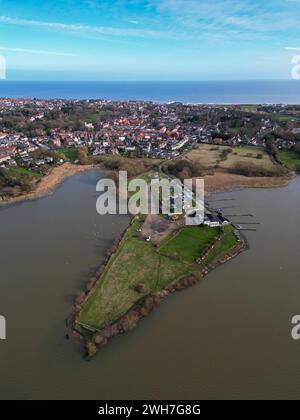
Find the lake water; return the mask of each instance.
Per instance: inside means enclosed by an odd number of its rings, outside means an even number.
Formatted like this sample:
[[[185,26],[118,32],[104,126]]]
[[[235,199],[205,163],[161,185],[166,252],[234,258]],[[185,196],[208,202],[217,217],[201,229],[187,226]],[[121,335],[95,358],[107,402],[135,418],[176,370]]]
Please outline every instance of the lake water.
[[[279,81],[210,81],[188,82],[82,82],[10,81],[0,81],[0,97],[26,98],[31,97],[41,98],[88,99],[136,100],[155,101],[161,102],[178,101],[186,103],[219,103],[248,104],[271,103],[300,104],[300,81],[291,80]]]
[[[291,340],[291,317],[300,313],[300,269],[299,265],[300,217],[300,178],[295,179],[287,188],[265,190],[253,189],[220,194],[211,199],[235,198],[234,201],[215,202],[216,207],[233,207],[226,210],[227,214],[254,213],[253,221],[261,222],[256,232],[247,232],[250,249],[232,261],[218,268],[197,285],[169,298],[135,330],[112,340],[91,363],[81,359],[82,351],[78,345],[65,339],[65,320],[72,309],[72,298],[103,259],[106,251],[115,236],[123,230],[128,220],[126,216],[98,217],[95,208],[96,198],[95,185],[101,173],[94,171],[78,174],[67,180],[50,196],[38,200],[0,208],[1,251],[0,256],[0,313],[7,317],[7,341],[0,341],[0,398],[56,398],[84,399],[189,398],[299,398],[300,378],[300,342]],[[242,218],[235,217],[238,223]]]

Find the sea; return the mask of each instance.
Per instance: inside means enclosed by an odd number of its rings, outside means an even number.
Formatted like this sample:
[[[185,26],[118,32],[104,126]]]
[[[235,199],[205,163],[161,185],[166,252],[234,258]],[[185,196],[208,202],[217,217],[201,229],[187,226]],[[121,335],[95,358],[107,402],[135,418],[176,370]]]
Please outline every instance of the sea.
[[[0,82],[0,98],[26,98],[49,99],[72,99],[76,100],[91,99],[97,99],[120,100],[124,101],[135,100],[159,102],[178,102],[196,104],[300,104],[300,81],[293,80],[275,81],[222,81],[156,82],[119,82],[45,81],[13,81],[5,80]]]

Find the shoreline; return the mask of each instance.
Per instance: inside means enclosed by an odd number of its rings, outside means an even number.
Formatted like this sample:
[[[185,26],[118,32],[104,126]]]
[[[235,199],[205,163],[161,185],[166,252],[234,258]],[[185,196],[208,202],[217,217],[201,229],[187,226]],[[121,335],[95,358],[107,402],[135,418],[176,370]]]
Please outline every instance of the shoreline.
[[[78,165],[67,162],[62,165],[54,167],[48,175],[44,176],[38,184],[34,191],[27,193],[22,194],[18,196],[0,200],[0,206],[3,206],[17,203],[22,202],[34,200],[44,197],[54,192],[57,187],[68,178],[71,177],[77,173],[88,171],[93,169],[96,167],[93,165]]]
[[[232,174],[225,172],[215,172],[214,175],[204,175],[205,188],[205,192],[207,195],[215,193],[219,193],[231,191],[238,189],[255,188],[277,188],[286,187],[294,178],[294,176],[280,177],[247,177],[242,175]]]
[[[269,98],[266,91],[267,98],[264,97],[263,93],[257,94],[258,98],[249,102],[246,97],[245,92],[245,99],[236,100],[232,94],[226,92],[224,95],[229,96],[231,100],[224,99],[220,101],[214,98],[212,99],[193,100],[176,98],[170,98],[166,93],[161,100],[150,96],[147,98],[143,96],[137,99],[138,94],[134,97],[130,97],[114,96],[114,91],[107,96],[100,97],[90,93],[80,94],[55,94],[51,96],[47,93],[42,93],[32,92],[32,88],[31,91],[16,95],[9,93],[2,97],[6,99],[17,99],[21,97],[31,100],[50,101],[50,100],[69,101],[108,100],[114,102],[126,102],[130,101],[160,104],[167,104],[176,102],[180,102],[184,105],[197,106],[236,106],[251,105],[260,106],[258,105],[277,106],[282,105],[287,106],[300,104],[299,100],[294,98],[290,99],[290,92],[282,93],[281,100]],[[184,85],[198,84],[202,85],[209,84],[222,84],[226,85],[235,84],[261,84],[272,83],[297,84],[297,81],[289,79],[277,79],[273,80],[263,79],[253,80],[255,79],[246,80],[219,80],[207,79],[205,80],[178,80],[170,81],[166,80],[158,81],[149,80],[139,81],[100,81],[96,80],[84,81],[77,80],[73,81],[65,80],[54,81],[20,80],[0,80],[2,84],[7,86],[11,84],[36,85],[50,84],[59,86],[62,85],[72,85],[73,89],[75,84],[96,85],[119,85],[123,84],[132,85],[168,85],[173,84]]]
[[[150,314],[156,306],[158,306],[163,299],[175,292],[183,290],[197,283],[201,280],[211,271],[229,261],[248,249],[247,239],[239,233],[239,242],[236,246],[207,265],[198,272],[183,276],[170,285],[155,293],[144,297],[138,302],[125,314],[110,325],[98,331],[97,347],[100,347],[113,337],[135,328],[140,320]],[[78,173],[95,169],[95,165],[78,166],[70,163],[66,163],[58,167],[53,168],[50,174],[43,178],[35,191],[12,199],[0,202],[0,205],[13,204],[18,202],[37,199],[47,195],[54,191],[56,187],[66,179]],[[112,255],[110,255],[97,271],[93,277],[94,281],[91,286],[91,281],[87,281],[85,288],[83,301],[79,303],[75,301],[75,306],[67,320],[67,338],[71,337],[78,341],[83,345],[87,345],[87,339],[75,329],[75,322],[80,309],[83,302],[88,298],[89,294],[101,278],[101,275],[109,262]],[[208,188],[208,193],[211,194],[231,190],[238,188],[264,188],[285,187],[294,177],[284,178],[267,178],[268,185],[262,185],[266,179],[252,178],[247,179],[247,185],[227,184],[223,182],[222,187],[217,190],[212,188]],[[119,242],[113,246],[118,249],[121,242],[128,229],[130,228],[134,218],[132,218],[122,233]],[[244,179],[248,177],[233,175],[233,179],[240,178]],[[220,173],[216,173],[222,177],[232,174]],[[216,176],[205,176],[213,178]],[[259,180],[259,185],[255,184]]]
[[[203,177],[205,184],[205,194],[218,193],[244,188],[276,188],[285,187],[293,180],[295,176],[278,177],[247,177],[242,175],[232,174],[224,171],[218,171],[211,175],[204,175]],[[19,195],[15,197],[0,199],[0,207],[3,206],[33,200],[44,197],[54,192],[57,187],[68,178],[71,177],[77,173],[98,169],[103,171],[108,170],[100,165],[91,164],[85,165],[80,165],[68,162],[67,162],[59,166],[54,167],[50,172],[42,178],[33,191]]]
[[[208,274],[215,269],[233,259],[248,249],[248,243],[245,237],[235,230],[237,241],[235,246],[204,266],[200,270],[182,276],[173,282],[156,292],[147,295],[143,297],[138,301],[125,313],[119,318],[108,325],[100,329],[93,328],[77,322],[77,318],[81,310],[83,305],[89,297],[91,293],[101,280],[103,274],[110,263],[111,259],[117,256],[120,247],[126,234],[133,224],[135,218],[133,216],[119,238],[118,242],[113,245],[114,252],[107,251],[108,256],[95,273],[93,277],[87,281],[84,291],[80,293],[80,298],[75,298],[73,310],[66,321],[67,330],[66,339],[71,338],[85,348],[85,358],[90,359],[96,355],[97,350],[108,343],[108,341],[114,337],[130,331],[136,328],[141,320],[149,315],[163,300],[177,291],[181,291],[198,283]],[[94,336],[91,342],[76,328],[76,325],[84,328]],[[220,236],[205,252],[205,256],[209,254],[213,249],[218,240],[222,240]],[[89,350],[91,344],[96,351],[91,353]]]
[[[110,262],[112,257],[117,255],[120,246],[126,233],[130,228],[135,218],[132,218],[122,233],[118,242],[113,245],[114,251],[108,250],[108,256],[101,266],[87,283],[85,288],[81,295],[79,301],[77,297],[74,303],[74,308],[67,320],[67,338],[72,338],[82,346],[85,350],[84,357],[89,360],[95,356],[99,348],[106,345],[112,338],[130,331],[136,328],[141,320],[149,315],[166,298],[176,292],[181,291],[198,283],[206,277],[211,271],[228,262],[249,249],[249,243],[247,237],[241,232],[235,230],[237,241],[235,246],[205,265],[198,271],[184,275],[158,291],[147,295],[138,300],[127,312],[111,323],[99,329],[89,327],[88,325],[78,323],[77,319],[83,305],[89,297],[91,293],[101,280],[102,276]],[[223,183],[218,189],[209,187],[207,190],[208,195],[216,193],[232,191],[239,188],[275,188],[286,187],[294,178],[293,176],[277,178],[275,177],[269,178],[247,177],[238,175],[219,172],[216,176],[223,177],[228,175],[235,182]],[[206,252],[206,256],[213,250],[215,243]],[[79,328],[84,328],[89,335],[85,335]],[[246,183],[239,184],[240,179]]]

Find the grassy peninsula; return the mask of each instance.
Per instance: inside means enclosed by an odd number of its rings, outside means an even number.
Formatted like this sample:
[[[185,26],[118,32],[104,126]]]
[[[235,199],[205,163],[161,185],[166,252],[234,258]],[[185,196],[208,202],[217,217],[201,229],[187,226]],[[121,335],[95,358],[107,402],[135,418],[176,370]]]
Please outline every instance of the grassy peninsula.
[[[240,253],[244,248],[244,243],[238,235],[234,226],[212,227],[203,225],[190,227],[185,225],[183,218],[172,222],[162,215],[141,215],[134,218],[120,241],[113,246],[106,263],[89,282],[86,291],[80,293],[76,300],[76,310],[72,320],[72,328],[84,339],[88,355],[93,356],[96,352],[97,347],[106,344],[110,338],[134,328],[140,319],[148,315],[161,300],[177,290],[181,290],[198,282],[211,270]],[[154,165],[160,169],[160,176],[174,176],[182,179],[204,177],[207,191],[223,189],[229,186],[277,186],[287,180],[287,172],[281,165],[277,164],[263,148],[248,146],[233,147],[205,144],[201,144],[179,157],[165,164],[153,163],[147,167],[143,165],[138,171],[147,182],[151,180]],[[127,160],[119,157],[101,158],[99,163],[112,170],[120,169]],[[220,176],[221,183],[217,184]],[[131,175],[135,175],[136,170]]]
[[[98,278],[93,278],[84,297],[81,293],[77,301],[77,314],[74,324],[76,331],[80,333],[86,341],[89,355],[94,355],[96,345],[105,344],[110,337],[134,328],[139,319],[151,312],[152,307],[147,309],[147,305],[153,306],[168,294],[193,284],[200,280],[209,266],[214,263],[218,264],[235,255],[235,248],[239,253],[243,244],[235,232],[235,228],[230,225],[223,228],[213,228],[206,226],[198,226],[188,227],[184,225],[183,221],[167,226],[164,235],[155,241],[145,241],[144,230],[151,225],[153,235],[155,239],[155,230],[160,228],[160,223],[166,223],[161,215],[144,216],[140,215],[134,218],[130,226],[108,260],[103,271],[97,272]],[[154,305],[149,303],[149,297],[154,297]]]

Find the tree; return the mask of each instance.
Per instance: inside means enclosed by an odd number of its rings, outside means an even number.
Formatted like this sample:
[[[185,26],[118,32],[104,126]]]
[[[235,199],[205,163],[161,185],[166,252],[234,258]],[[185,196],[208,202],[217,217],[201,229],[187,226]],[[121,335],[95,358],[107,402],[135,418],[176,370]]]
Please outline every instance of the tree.
[[[278,148],[277,148],[274,134],[267,134],[264,139],[265,139],[266,150],[269,155],[273,157],[276,162],[280,162],[278,151]]]
[[[68,159],[65,154],[66,153],[61,152],[58,156],[59,161],[60,160],[64,160],[62,161],[66,162],[68,161]]]
[[[95,344],[92,342],[87,342],[86,347],[87,355],[92,358],[93,357],[95,356],[97,352],[97,348]]]
[[[294,147],[294,151],[300,155],[300,143],[297,143]]]
[[[83,146],[79,148],[78,155],[79,164],[84,165],[88,164],[89,161],[88,156],[88,150],[86,146]]]

